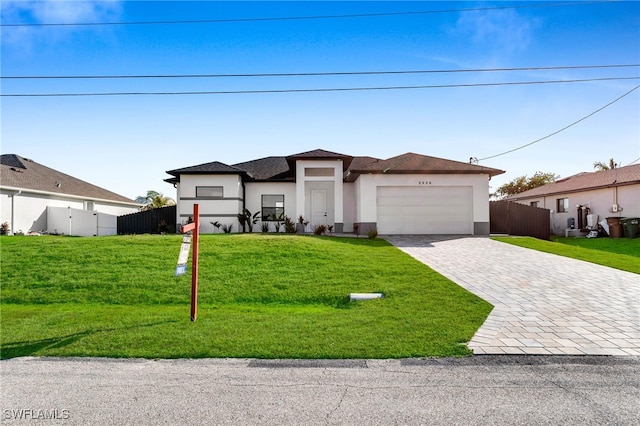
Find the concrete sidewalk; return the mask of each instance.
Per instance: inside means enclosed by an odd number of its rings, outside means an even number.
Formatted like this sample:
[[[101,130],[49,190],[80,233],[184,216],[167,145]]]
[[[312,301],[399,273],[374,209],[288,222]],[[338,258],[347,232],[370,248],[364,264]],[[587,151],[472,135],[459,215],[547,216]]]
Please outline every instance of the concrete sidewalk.
[[[523,248],[495,241],[484,237],[421,236],[384,236],[389,242],[463,287],[494,305],[494,309],[486,321],[469,343],[469,347],[477,354],[600,355],[640,355],[640,275],[581,261]]]

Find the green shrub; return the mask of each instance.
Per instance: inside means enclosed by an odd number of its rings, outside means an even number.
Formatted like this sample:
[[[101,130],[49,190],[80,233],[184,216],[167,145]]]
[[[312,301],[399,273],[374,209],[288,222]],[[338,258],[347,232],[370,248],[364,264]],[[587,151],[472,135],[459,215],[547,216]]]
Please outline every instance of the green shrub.
[[[327,230],[327,226],[323,224],[319,225],[314,226],[313,231],[314,235],[324,235]]]

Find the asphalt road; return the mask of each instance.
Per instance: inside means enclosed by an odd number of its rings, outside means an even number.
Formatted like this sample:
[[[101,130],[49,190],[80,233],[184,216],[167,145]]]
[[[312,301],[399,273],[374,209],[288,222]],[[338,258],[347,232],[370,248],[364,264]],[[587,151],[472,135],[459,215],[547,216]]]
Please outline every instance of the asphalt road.
[[[586,425],[595,424],[640,425],[640,357],[477,356],[472,358],[450,359],[287,361],[205,359],[201,360],[141,360],[34,358],[19,358],[0,361],[1,389],[0,398],[2,424],[79,424],[106,425],[180,424],[195,425],[221,424],[390,425],[396,424],[465,425]]]

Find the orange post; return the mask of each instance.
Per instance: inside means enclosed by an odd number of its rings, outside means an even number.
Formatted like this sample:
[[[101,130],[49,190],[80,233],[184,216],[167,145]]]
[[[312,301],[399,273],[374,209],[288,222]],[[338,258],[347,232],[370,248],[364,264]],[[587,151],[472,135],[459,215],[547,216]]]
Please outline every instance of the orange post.
[[[199,237],[199,228],[200,224],[199,211],[199,205],[194,203],[194,209],[193,222],[182,227],[182,233],[192,232],[191,244],[193,249],[192,254],[192,275],[191,298],[191,321],[196,321],[197,315],[197,303],[198,281],[198,259]]]
[[[192,275],[191,298],[191,321],[195,322],[197,318],[197,304],[198,282],[198,263],[199,241],[199,228],[200,224],[199,211],[199,205],[194,203],[194,227],[192,237],[193,252],[192,253]]]

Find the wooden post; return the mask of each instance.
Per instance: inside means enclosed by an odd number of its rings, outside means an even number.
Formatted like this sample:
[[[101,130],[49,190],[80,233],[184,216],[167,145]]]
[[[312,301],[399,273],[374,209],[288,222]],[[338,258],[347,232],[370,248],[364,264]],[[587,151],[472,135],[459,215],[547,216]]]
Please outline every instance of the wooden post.
[[[197,303],[198,281],[198,266],[199,232],[200,221],[199,214],[199,204],[194,204],[193,222],[182,227],[182,232],[184,233],[192,231],[192,237],[191,241],[192,249],[192,274],[191,297],[191,321],[194,322],[197,318]]]
[[[192,275],[191,298],[191,321],[195,322],[197,318],[197,304],[198,282],[198,263],[199,241],[199,228],[200,224],[199,211],[199,205],[194,203],[194,228],[192,236],[193,251],[192,254]]]

